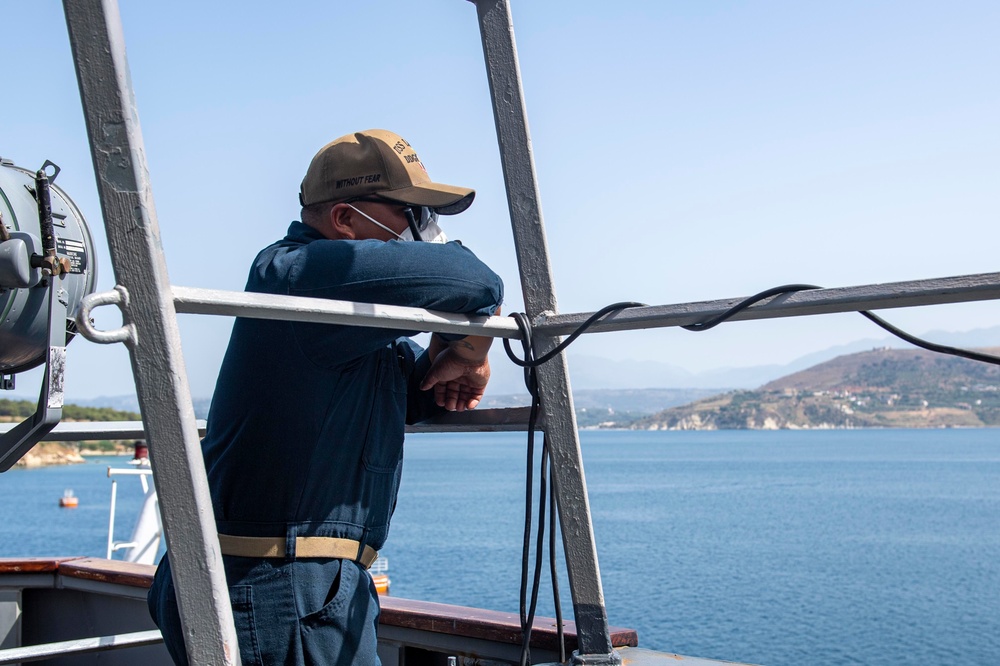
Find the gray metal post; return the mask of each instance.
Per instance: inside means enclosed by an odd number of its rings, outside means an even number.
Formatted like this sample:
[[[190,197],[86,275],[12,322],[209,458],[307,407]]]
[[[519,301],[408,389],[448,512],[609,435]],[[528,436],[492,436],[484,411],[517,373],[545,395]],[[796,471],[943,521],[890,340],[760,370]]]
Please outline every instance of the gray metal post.
[[[240,660],[217,534],[181,348],[175,310],[160,239],[135,101],[130,81],[119,10],[115,0],[63,0],[116,281],[126,290],[129,302],[123,305],[124,316],[132,331],[128,345],[156,483],[158,489],[189,659],[192,664],[240,664]]]
[[[477,8],[517,254],[526,311],[530,318],[557,311],[555,292],[546,243],[509,6],[506,0],[471,0]],[[538,368],[537,376],[542,408],[551,449],[564,547],[579,641],[577,663],[598,664],[621,663],[611,643],[568,373],[564,353]],[[535,336],[539,356],[558,344],[558,338],[550,335]]]

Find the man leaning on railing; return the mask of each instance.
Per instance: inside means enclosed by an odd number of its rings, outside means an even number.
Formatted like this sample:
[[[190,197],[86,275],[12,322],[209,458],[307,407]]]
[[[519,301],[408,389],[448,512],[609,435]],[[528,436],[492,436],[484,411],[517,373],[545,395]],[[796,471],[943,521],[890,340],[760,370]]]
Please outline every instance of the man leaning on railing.
[[[369,327],[237,318],[222,366],[202,444],[242,658],[245,664],[317,663],[375,664],[379,605],[374,585],[366,572],[385,541],[399,486],[404,426],[444,409],[461,411],[477,406],[490,376],[487,354],[492,338],[434,334],[426,351],[407,338],[418,333]],[[312,160],[301,187],[302,222],[292,222],[285,237],[262,250],[251,267],[247,291],[416,307],[473,315],[496,315],[502,299],[502,280],[459,242],[447,242],[437,216],[461,213],[473,202],[474,190],[432,182],[412,146],[397,135],[382,129],[346,135],[322,148]],[[149,595],[150,610],[176,663],[187,663],[168,556],[161,562]]]

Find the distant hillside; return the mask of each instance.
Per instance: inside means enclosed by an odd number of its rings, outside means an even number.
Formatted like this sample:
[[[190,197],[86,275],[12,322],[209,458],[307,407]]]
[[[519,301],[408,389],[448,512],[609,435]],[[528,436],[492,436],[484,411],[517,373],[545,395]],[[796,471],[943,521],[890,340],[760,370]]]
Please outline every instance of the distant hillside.
[[[887,427],[967,427],[1000,426],[1000,366],[925,351],[883,348],[839,357],[769,383],[756,390],[734,391],[666,410],[635,422],[630,427],[637,429],[763,429]],[[1000,356],[1000,347],[982,350]]]
[[[117,421],[140,420],[140,416],[137,412],[129,411],[123,411],[107,407],[79,406],[67,403],[63,408],[63,420],[72,421]],[[16,400],[0,399],[0,421],[18,421],[33,415],[37,407],[36,403],[24,400]]]
[[[81,443],[39,442],[14,465],[21,467],[34,467],[84,462],[80,453],[123,453],[131,450],[131,444],[122,440],[100,440]],[[63,421],[125,421],[140,420],[140,416],[137,412],[122,411],[106,407],[80,406],[69,404],[63,406]],[[34,414],[37,405],[29,401],[0,399],[0,423],[15,423],[20,422]]]
[[[717,394],[726,389],[717,388],[713,389],[585,389],[573,391],[578,426],[582,428],[592,428],[596,427],[613,428],[624,427],[638,419],[672,406],[685,404],[704,397]],[[486,394],[479,408],[503,408],[530,405],[530,396],[526,393],[494,396]]]

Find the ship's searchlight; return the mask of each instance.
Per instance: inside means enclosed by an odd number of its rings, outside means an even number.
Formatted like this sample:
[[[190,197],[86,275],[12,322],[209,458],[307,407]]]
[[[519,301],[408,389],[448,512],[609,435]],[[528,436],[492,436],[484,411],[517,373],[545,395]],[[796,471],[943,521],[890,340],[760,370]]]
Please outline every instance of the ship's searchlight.
[[[63,379],[66,345],[75,333],[75,318],[83,298],[95,290],[97,274],[93,240],[82,214],[69,197],[53,183],[60,169],[48,161],[35,173],[0,158],[0,389],[13,389],[16,374],[44,364],[46,368],[36,414],[0,437],[0,471],[6,471],[60,421],[63,402]]]

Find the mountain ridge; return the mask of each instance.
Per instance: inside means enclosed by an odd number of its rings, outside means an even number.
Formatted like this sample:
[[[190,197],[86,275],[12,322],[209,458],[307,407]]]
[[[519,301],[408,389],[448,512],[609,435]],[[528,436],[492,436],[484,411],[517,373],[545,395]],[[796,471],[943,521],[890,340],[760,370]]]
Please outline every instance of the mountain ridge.
[[[918,349],[893,349],[885,347],[841,356],[770,382],[755,390],[736,390],[665,410],[638,420],[627,426],[634,429],[787,429],[881,427],[971,427],[1000,426],[1000,366]],[[1000,355],[1000,347],[981,350],[995,356]]]

